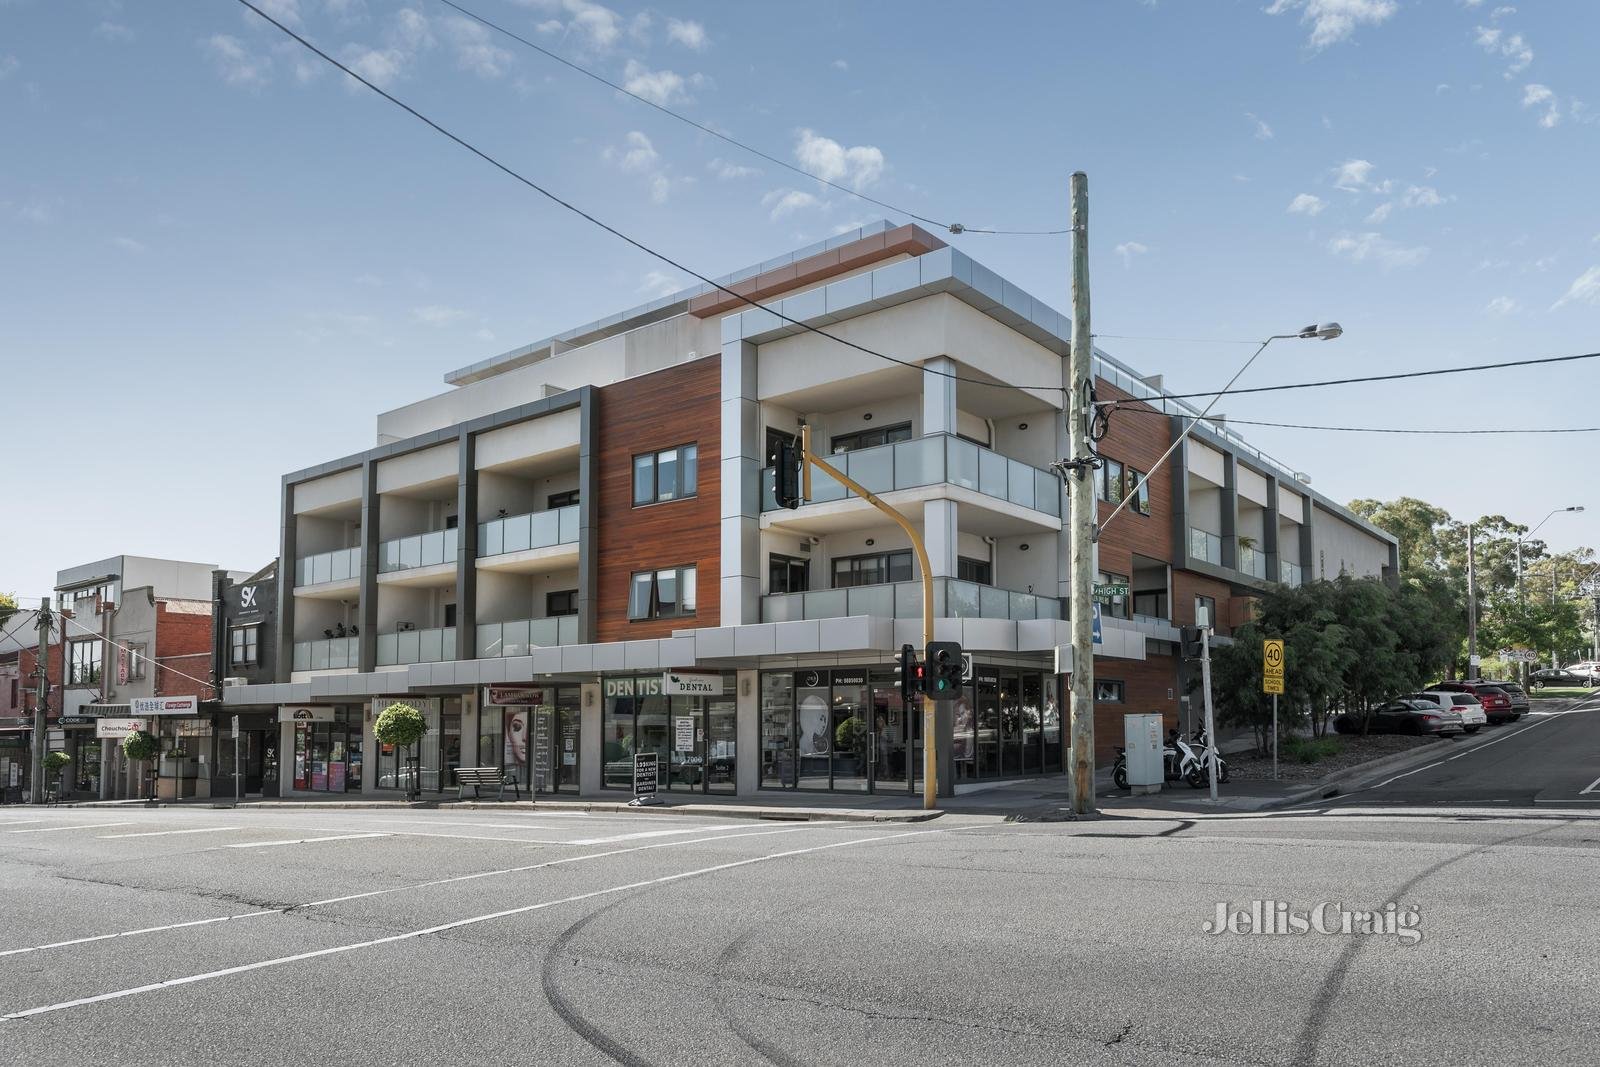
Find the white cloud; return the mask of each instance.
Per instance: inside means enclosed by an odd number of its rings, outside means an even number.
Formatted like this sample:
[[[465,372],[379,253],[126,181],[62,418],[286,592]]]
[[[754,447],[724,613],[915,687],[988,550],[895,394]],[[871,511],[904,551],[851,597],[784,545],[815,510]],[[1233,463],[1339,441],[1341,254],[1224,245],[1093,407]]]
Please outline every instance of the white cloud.
[[[1526,69],[1534,59],[1534,52],[1520,33],[1507,34],[1501,28],[1495,27],[1475,26],[1475,42],[1491,55],[1498,55],[1510,60],[1506,73],[1507,78]]]
[[[1246,113],[1245,117],[1255,125],[1254,135],[1257,140],[1269,140],[1274,137],[1274,133],[1269,124],[1262,120],[1252,113]]]
[[[629,59],[625,68],[624,85],[627,91],[658,105],[665,106],[688,98],[685,78],[670,70],[652,71],[636,60]]]
[[[486,327],[481,327],[473,333],[473,337],[477,340],[485,342],[491,342],[495,340],[496,336],[493,332]]]
[[[1543,84],[1532,83],[1525,86],[1522,102],[1524,109],[1545,105],[1545,113],[1539,118],[1539,124],[1545,128],[1554,128],[1560,121],[1559,101],[1553,91]]]
[[[16,57],[8,54],[9,55],[0,55],[0,79],[3,79],[13,73],[19,68],[20,64]]]
[[[846,71],[850,68],[848,63],[844,58],[839,58],[832,61],[832,66],[841,71]]]
[[[648,137],[640,131],[630,131],[625,138],[625,148],[621,150],[607,148],[603,154],[604,159],[617,162],[623,171],[635,172],[647,170],[655,166],[659,159],[659,155]]]
[[[1344,233],[1328,242],[1329,251],[1335,255],[1357,262],[1375,262],[1385,268],[1411,267],[1421,263],[1427,256],[1429,250],[1425,247],[1405,247],[1374,231],[1356,234]]]
[[[468,313],[464,310],[442,305],[429,305],[412,309],[412,316],[417,322],[436,328],[448,326],[468,317]]]
[[[1315,216],[1321,213],[1326,205],[1322,199],[1312,194],[1301,193],[1294,197],[1287,209],[1288,213]]]
[[[1302,10],[1301,22],[1311,27],[1309,43],[1313,49],[1320,50],[1350,38],[1359,24],[1380,25],[1396,13],[1398,6],[1395,0],[1276,0],[1265,10],[1268,15],[1277,15],[1298,9]]]
[[[538,23],[535,27],[536,31],[542,34],[550,35],[564,30],[564,24],[558,19],[549,19]]]
[[[1589,268],[1572,283],[1567,293],[1551,307],[1553,311],[1569,303],[1578,302],[1600,306],[1600,265]]]
[[[346,65],[363,78],[379,87],[386,87],[396,80],[402,72],[408,57],[398,49],[373,49],[360,46],[351,46],[345,50]],[[346,79],[348,84],[355,84]]]
[[[1122,260],[1125,268],[1130,267],[1134,258],[1149,251],[1148,247],[1138,242],[1129,241],[1116,245],[1114,251]]]
[[[1439,206],[1453,198],[1441,196],[1436,189],[1430,186],[1422,186],[1410,185],[1402,197],[1402,205],[1408,208],[1417,207],[1432,207]]]
[[[280,22],[290,26],[298,26],[302,24],[298,0],[254,0],[257,6],[265,13]],[[259,22],[251,12],[243,11],[243,17],[259,25]]]
[[[1485,308],[1486,313],[1498,316],[1506,316],[1520,312],[1524,306],[1514,298],[1503,296],[1497,296],[1489,301]]]
[[[117,247],[134,254],[144,253],[147,249],[143,243],[129,237],[123,236],[119,236],[112,239],[112,243]]]
[[[394,26],[389,35],[392,43],[397,47],[407,51],[416,52],[432,46],[435,42],[428,19],[416,9],[405,8],[397,13]]]
[[[652,299],[658,299],[679,291],[684,288],[684,283],[680,277],[663,271],[652,270],[645,275],[637,291]]]
[[[757,175],[762,172],[756,168],[733,163],[718,157],[710,161],[707,165],[708,169],[720,180],[730,180]]]
[[[450,38],[460,66],[485,78],[497,78],[503,75],[514,59],[510,51],[494,44],[489,32],[482,24],[459,16],[452,16],[444,22],[446,32]]]
[[[132,29],[125,25],[107,20],[100,22],[94,31],[96,36],[108,41],[119,42],[128,42],[133,40],[135,35]]]
[[[799,133],[794,155],[801,167],[813,175],[831,182],[846,182],[857,191],[874,183],[881,177],[885,167],[885,159],[881,150],[874,146],[857,146],[846,148],[838,142],[803,128]]]
[[[271,57],[254,55],[239,39],[226,34],[216,34],[202,42],[202,47],[225,82],[231,85],[258,88],[270,81]]]
[[[1335,187],[1345,191],[1360,192],[1369,186],[1371,173],[1375,167],[1372,163],[1363,159],[1349,160],[1335,168]]]
[[[1383,223],[1393,211],[1394,202],[1384,202],[1371,211],[1364,221],[1367,225],[1377,225]]]
[[[1513,6],[1502,6],[1494,9],[1490,14],[1490,18],[1496,20],[1517,13],[1517,8]]]
[[[539,24],[538,28],[541,33],[551,33],[562,27],[576,36],[581,46],[591,51],[605,52],[615,45],[622,33],[621,19],[616,11],[589,0],[518,0],[526,6],[538,7],[566,17],[564,24],[559,18],[553,18]],[[555,28],[549,28],[552,22],[557,24]]]
[[[48,225],[55,220],[62,202],[60,197],[52,196],[48,197],[33,197],[17,211],[18,217],[25,221],[39,225]]]
[[[668,20],[668,40],[681,44],[695,51],[704,51],[709,43],[704,27],[697,21],[672,18]]]
[[[775,189],[764,195],[761,201],[762,207],[770,209],[770,219],[775,221],[802,209],[821,206],[822,202],[811,193],[790,189]]]

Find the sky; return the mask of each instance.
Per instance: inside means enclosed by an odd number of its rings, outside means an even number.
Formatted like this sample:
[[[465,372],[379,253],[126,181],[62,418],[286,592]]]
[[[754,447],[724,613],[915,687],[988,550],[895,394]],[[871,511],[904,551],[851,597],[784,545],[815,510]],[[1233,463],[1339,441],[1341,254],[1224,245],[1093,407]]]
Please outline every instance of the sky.
[[[1241,386],[1600,351],[1600,67],[1600,5],[1583,0],[1087,0],[989,5],[926,2],[640,5],[572,0],[463,0],[463,5],[618,83],[835,183],[895,205],[889,211],[733,148],[468,21],[438,0],[257,0],[266,9],[392,93],[559,194],[704,274],[720,275],[872,220],[917,214],[974,228],[1065,228],[1070,172],[1089,174],[1093,324],[1102,347],[1180,392],[1221,386],[1252,349],[1238,343],[1335,319],[1347,330],[1339,341],[1274,343]],[[673,291],[690,280],[541,198],[358,86],[232,0],[156,4],[95,0],[0,0],[0,387],[10,459],[0,484],[0,592],[48,594],[58,569],[126,552],[256,569],[276,555],[281,474],[372,446],[376,413],[444,391],[445,372]],[[1585,504],[1587,514],[1556,516],[1539,534],[1557,549],[1600,544],[1600,493],[1590,475],[1600,435],[1417,437],[1237,427],[1331,498],[1419,496],[1461,517],[1500,513],[1532,526],[1553,508]],[[1575,364],[1224,399],[1230,418],[1347,426],[1475,429],[1596,425],[1600,365]],[[1061,311],[1070,309],[1066,237],[964,234],[946,239]]]

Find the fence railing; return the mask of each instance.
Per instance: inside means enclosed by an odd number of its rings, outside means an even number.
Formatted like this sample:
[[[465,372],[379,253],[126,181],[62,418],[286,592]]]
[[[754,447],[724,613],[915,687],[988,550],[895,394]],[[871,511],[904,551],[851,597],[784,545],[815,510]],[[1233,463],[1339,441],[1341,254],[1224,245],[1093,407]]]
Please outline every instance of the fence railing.
[[[762,600],[762,622],[781,622],[869,615],[891,618],[922,618],[922,582],[914,581],[764,596]],[[1060,619],[1064,617],[1062,601],[1058,598],[1018,592],[956,579],[940,578],[933,581],[934,615],[939,618]]]
[[[1191,527],[1189,533],[1189,555],[1193,558],[1219,565],[1222,563],[1222,539],[1219,535],[1197,528]]]
[[[579,505],[571,505],[557,509],[495,519],[478,525],[478,557],[484,557],[577,542],[579,537]]]

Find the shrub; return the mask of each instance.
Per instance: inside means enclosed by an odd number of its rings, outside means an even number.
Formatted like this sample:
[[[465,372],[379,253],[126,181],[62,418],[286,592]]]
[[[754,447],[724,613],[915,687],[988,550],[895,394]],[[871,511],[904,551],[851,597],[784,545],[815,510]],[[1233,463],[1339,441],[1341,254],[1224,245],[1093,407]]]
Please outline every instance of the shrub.
[[[1286,759],[1305,764],[1310,764],[1337,755],[1342,749],[1342,743],[1336,738],[1324,736],[1320,738],[1310,738],[1294,737],[1284,739],[1281,746]]]
[[[422,712],[407,704],[396,703],[388,706],[378,717],[374,726],[374,735],[380,743],[406,749],[419,742],[426,733],[426,722]]]
[[[45,755],[44,760],[45,770],[53,774],[62,770],[70,763],[70,759],[64,752],[52,751]]]
[[[122,742],[123,753],[130,760],[147,760],[156,756],[159,751],[159,741],[155,736],[147,731],[141,731],[128,735]]]

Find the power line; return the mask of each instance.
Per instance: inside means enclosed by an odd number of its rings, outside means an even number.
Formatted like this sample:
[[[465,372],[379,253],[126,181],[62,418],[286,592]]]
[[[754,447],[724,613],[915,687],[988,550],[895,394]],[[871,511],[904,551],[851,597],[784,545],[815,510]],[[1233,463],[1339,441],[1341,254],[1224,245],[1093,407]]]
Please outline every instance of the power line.
[[[538,184],[368,80],[247,0],[237,1],[322,59],[450,140],[544,197],[646,254],[756,309],[764,311],[782,321],[865,354],[918,371],[973,385],[1009,390],[1028,389],[1039,391],[1064,392],[1062,384],[1026,385],[987,381],[923,367],[919,364],[877,351],[786,315],[774,308],[735,291],[648,246]]]
[[[1095,339],[1114,339],[1165,342],[1207,344],[1221,344],[1254,345],[1260,343],[1259,339],[1254,340],[1195,338],[1108,334],[1098,332],[1091,335]]]
[[[470,19],[634,100],[766,161],[821,183],[837,191],[957,235],[964,233],[999,235],[1050,236],[1071,233],[1070,228],[1050,230],[1010,230],[967,227],[959,223],[945,223],[916,213],[819,176],[650,99],[638,94],[594,71],[580,65],[451,0],[437,1]]]
[[[1575,434],[1600,432],[1600,426],[1560,428],[1538,427],[1518,428],[1462,429],[1440,429],[1401,427],[1371,427],[1307,424],[1219,417],[1216,421],[1225,426],[1235,425],[1335,432],[1421,435],[1463,435],[1467,436],[1533,434]],[[1169,417],[1169,413],[1152,408],[1118,405],[1107,410],[1114,412],[1134,412]],[[1181,415],[1194,421],[1202,421],[1192,415]]]
[[[90,636],[98,639],[121,651],[133,654],[131,647],[84,626],[71,616],[61,612],[56,612],[62,619]],[[217,687],[214,681],[200,679],[182,672],[161,662],[159,658],[146,656],[145,659],[157,670],[165,670],[180,677],[216,691]],[[195,653],[191,655],[210,655],[210,653]],[[186,656],[172,658],[190,658]],[[62,639],[66,639],[65,632]]]
[[[1562,363],[1600,358],[1600,351],[1582,354],[1511,361],[1399,373],[1276,385],[1175,394],[1163,393],[1159,399],[1178,400],[1315,388],[1446,375],[1489,370]],[[1107,401],[1102,404],[1115,404],[1120,402]]]

